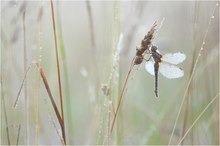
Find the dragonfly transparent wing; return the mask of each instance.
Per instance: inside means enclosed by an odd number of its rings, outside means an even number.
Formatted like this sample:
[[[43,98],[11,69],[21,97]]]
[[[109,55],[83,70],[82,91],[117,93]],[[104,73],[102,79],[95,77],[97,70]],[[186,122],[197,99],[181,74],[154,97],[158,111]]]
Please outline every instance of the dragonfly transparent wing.
[[[178,78],[182,77],[184,75],[184,71],[176,66],[170,64],[164,63],[160,63],[159,70],[160,73],[164,76],[169,79]]]
[[[184,53],[178,52],[176,53],[168,53],[164,55],[163,55],[161,59],[166,62],[173,64],[178,64],[182,62],[186,59],[186,55]]]
[[[150,61],[147,61],[145,65],[145,68],[147,71],[148,72],[152,75],[154,76],[155,75],[154,70],[154,62]]]

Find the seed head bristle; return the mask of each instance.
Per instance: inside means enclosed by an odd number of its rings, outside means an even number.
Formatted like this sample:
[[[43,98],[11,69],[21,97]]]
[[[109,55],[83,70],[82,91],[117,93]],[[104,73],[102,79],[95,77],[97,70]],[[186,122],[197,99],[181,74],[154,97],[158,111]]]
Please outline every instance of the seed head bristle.
[[[156,21],[151,28],[150,31],[148,31],[147,35],[145,35],[143,40],[141,42],[141,46],[136,48],[136,55],[134,63],[136,65],[141,64],[144,58],[143,55],[144,57],[144,52],[147,50],[149,50],[152,44],[152,40],[154,36],[154,32],[156,31],[156,25],[157,27]]]
[[[141,49],[143,50],[143,54],[147,49],[148,51],[151,45],[152,40],[154,35],[154,33],[156,30],[156,26],[157,26],[156,22],[155,22],[148,33],[147,32],[147,36],[146,34],[145,36],[141,43]]]

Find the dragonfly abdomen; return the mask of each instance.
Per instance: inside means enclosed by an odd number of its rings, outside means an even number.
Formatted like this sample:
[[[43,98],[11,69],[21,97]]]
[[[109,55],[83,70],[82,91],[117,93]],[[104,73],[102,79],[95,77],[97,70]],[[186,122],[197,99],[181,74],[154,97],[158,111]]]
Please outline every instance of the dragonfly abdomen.
[[[155,62],[154,66],[155,74],[155,90],[154,91],[157,98],[158,96],[158,74],[159,66],[159,62]]]

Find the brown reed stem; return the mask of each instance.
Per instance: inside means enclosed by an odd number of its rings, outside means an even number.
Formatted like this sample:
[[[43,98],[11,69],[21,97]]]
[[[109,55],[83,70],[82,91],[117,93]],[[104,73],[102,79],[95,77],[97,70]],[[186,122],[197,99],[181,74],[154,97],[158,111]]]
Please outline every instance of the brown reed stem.
[[[91,59],[92,59],[91,61],[94,67],[93,67],[96,72],[94,75],[95,75],[95,84],[96,88],[98,89],[99,88],[100,82],[100,78],[98,64],[95,62],[97,62],[96,59],[96,55],[95,57],[96,51],[95,37],[94,24],[92,14],[92,12],[90,2],[89,0],[86,1],[86,5],[89,21],[89,26],[91,41],[92,49],[90,50],[91,52],[91,56],[92,54]],[[96,92],[97,100],[99,96],[99,94],[98,90]]]
[[[18,146],[20,134],[21,124],[19,124],[17,137],[16,144]]]
[[[2,73],[1,74],[1,97],[2,103],[0,104],[3,104],[3,109],[4,115],[6,126],[6,132],[8,143],[9,146],[10,144],[9,130],[8,127],[8,119],[6,109],[5,100],[3,88]],[[2,65],[0,66],[2,67]],[[1,69],[2,72],[2,68]]]
[[[212,12],[212,14],[209,20],[209,22],[203,38],[202,41],[202,43],[197,56],[193,67],[192,72],[190,76],[189,80],[187,84],[186,89],[183,96],[179,110],[177,116],[175,120],[174,127],[173,127],[171,135],[169,140],[168,145],[170,145],[170,143],[171,143],[174,132],[175,129],[180,115],[184,102],[190,86],[192,80],[195,72],[195,70],[197,66],[199,59],[204,48],[205,43],[209,30],[213,17],[215,13],[216,8],[219,6],[219,2],[217,2]]]
[[[113,120],[111,127],[110,134],[111,136],[114,126],[115,122],[118,112],[122,99],[125,91],[128,80],[131,72],[135,64],[134,63],[135,57],[134,57],[131,63],[131,65],[125,80],[125,83],[124,83],[122,91],[120,95],[118,103],[115,114]]]
[[[60,71],[59,58],[58,51],[57,42],[56,31],[55,18],[54,14],[53,1],[51,0],[51,10],[53,25],[54,39],[55,43],[56,55],[56,60],[58,75],[59,92],[60,94],[60,102],[61,110],[62,122],[61,126],[63,139],[64,139],[64,143],[66,144],[65,131],[64,116],[63,106],[62,95],[62,89],[61,80]]]
[[[180,145],[185,138],[189,132],[194,126],[197,122],[202,116],[205,112],[218,97],[219,97],[220,93],[220,92],[218,92],[207,105],[198,116],[194,121],[192,124],[183,136],[179,142],[178,145]]]
[[[29,142],[29,108],[28,110],[29,105],[29,101],[27,95],[28,97],[27,93],[28,95],[27,91],[28,93],[27,86],[27,80],[25,80],[24,87],[25,104],[25,111],[26,127],[26,143],[28,146]],[[23,47],[24,51],[24,72],[26,71],[27,67],[27,61],[28,63],[27,56],[26,41],[26,25],[25,21],[26,17],[26,9],[25,11],[24,9],[22,18],[23,26],[23,39],[24,37],[23,42],[24,40],[23,44],[24,46],[23,45],[24,49]]]
[[[193,54],[192,63],[190,69],[190,76],[192,73],[192,69],[193,71],[195,61],[194,59],[196,56],[195,57],[196,53],[196,48],[195,44],[196,40],[196,33],[198,30],[197,21],[198,23],[199,12],[198,14],[199,6],[199,2],[196,1],[195,5],[195,9],[194,24],[193,40]],[[184,135],[187,123],[188,115],[189,101],[189,97],[192,90],[192,83],[190,83],[188,92],[185,99],[185,107],[183,121],[182,132],[181,137],[183,137],[183,135]],[[184,139],[181,143],[182,146],[184,143]],[[193,135],[192,137],[192,144],[193,142]],[[192,132],[193,134],[193,130],[192,128]],[[192,116],[191,119],[192,121]],[[192,101],[192,98],[191,99]]]
[[[31,68],[34,63],[37,67],[42,79],[44,84],[49,97],[51,102],[56,115],[58,120],[61,127],[62,133],[63,135],[64,127],[63,121],[60,115],[59,111],[52,95],[52,93],[50,89],[49,84],[46,77],[44,72],[42,68],[39,63],[36,63],[34,62],[30,64],[25,73],[25,75],[23,79],[18,93],[15,101],[13,105],[15,107],[17,106],[18,100],[20,96],[20,94],[24,85],[24,83],[27,77],[27,74]],[[64,140],[63,138],[64,144],[66,144]],[[62,140],[61,142],[63,143]]]

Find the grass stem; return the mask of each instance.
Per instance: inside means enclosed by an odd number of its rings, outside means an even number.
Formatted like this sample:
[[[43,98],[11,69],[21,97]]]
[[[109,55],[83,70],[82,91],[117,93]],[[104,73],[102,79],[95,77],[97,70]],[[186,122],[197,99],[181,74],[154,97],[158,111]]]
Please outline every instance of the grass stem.
[[[21,124],[19,124],[17,137],[16,145],[18,146],[19,145],[18,142],[19,144],[19,140],[20,134]]]
[[[6,109],[5,100],[3,88],[2,73],[1,74],[1,103],[3,107],[4,116],[6,125],[6,132],[8,144],[9,146],[10,144],[9,129],[8,126],[8,119]],[[2,65],[0,66],[2,67]],[[1,69],[2,72],[2,68]]]
[[[195,71],[196,68],[200,57],[204,47],[207,35],[209,31],[210,26],[214,15],[215,13],[215,11],[218,6],[218,3],[220,2],[217,2],[214,8],[208,24],[207,28],[205,32],[205,35],[204,35],[201,47],[197,56],[196,59],[193,69],[188,82],[186,88],[186,89],[184,93],[180,107],[175,121],[174,125],[169,141],[168,145],[170,145],[170,143],[171,143],[175,128],[176,128],[177,122],[179,118],[184,102],[190,86],[192,80],[194,75]]]
[[[215,95],[214,99],[213,97],[212,99],[208,104],[199,115],[192,124],[189,128],[185,133],[179,142],[178,145],[180,145],[185,138],[189,132],[201,117],[210,106],[219,96],[220,92],[219,92]]]
[[[110,134],[111,136],[114,126],[115,122],[118,112],[122,99],[125,91],[128,80],[131,72],[134,66],[134,62],[135,56],[133,59],[129,70],[124,83],[123,88],[120,95],[118,103],[115,114],[114,115],[113,121],[111,127]]]
[[[63,106],[62,91],[61,79],[60,70],[59,59],[58,48],[57,43],[56,30],[55,19],[54,12],[53,1],[51,0],[51,11],[53,24],[54,40],[55,44],[56,56],[56,62],[57,66],[58,78],[59,89],[60,97],[60,102],[61,110],[62,122],[61,126],[63,139],[64,139],[64,143],[66,144],[65,131],[64,116]]]

